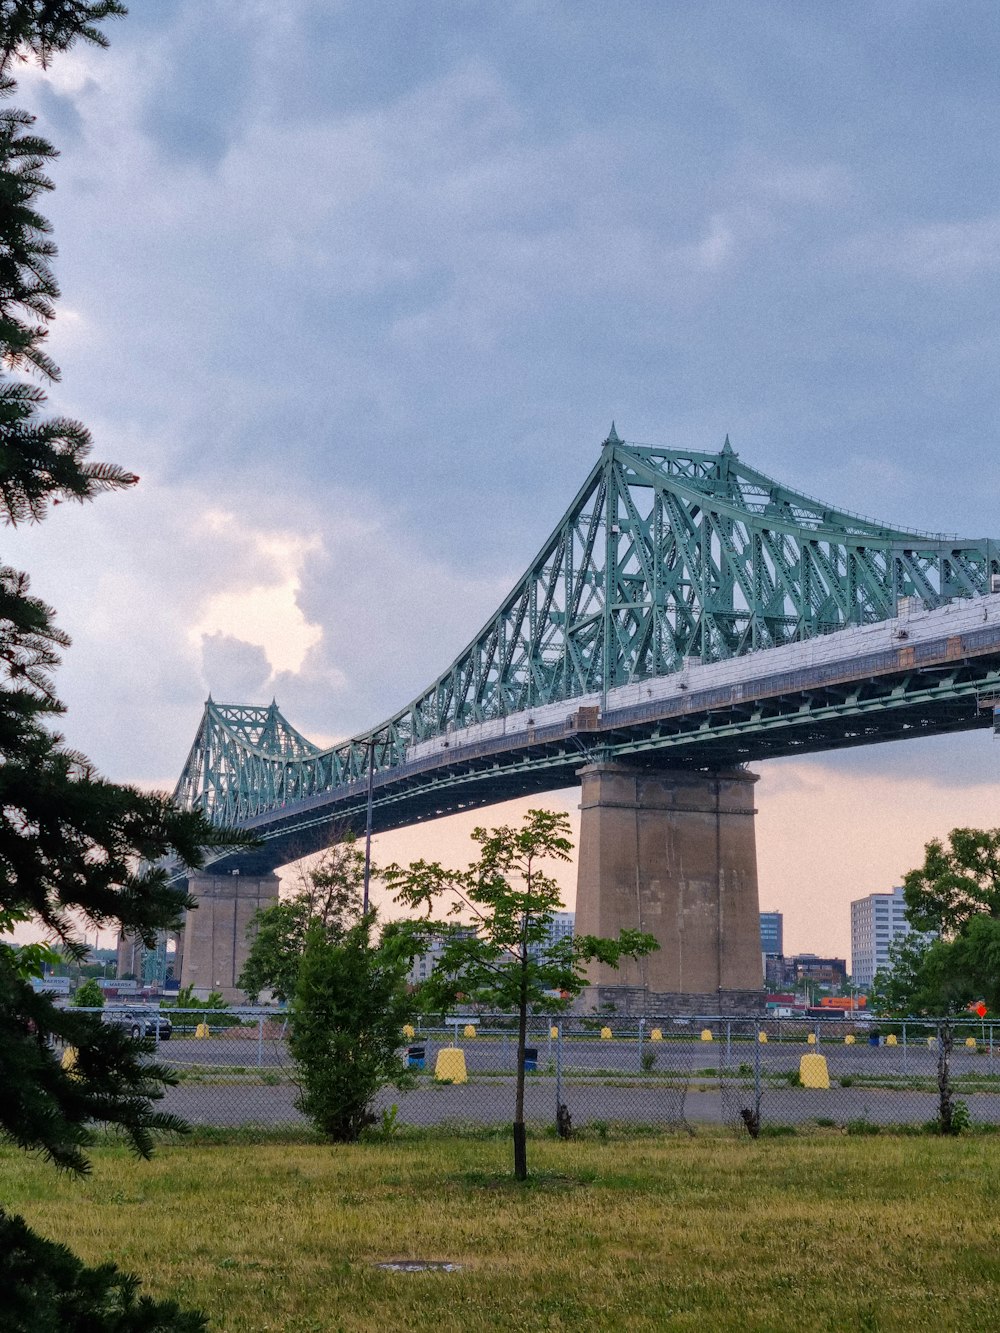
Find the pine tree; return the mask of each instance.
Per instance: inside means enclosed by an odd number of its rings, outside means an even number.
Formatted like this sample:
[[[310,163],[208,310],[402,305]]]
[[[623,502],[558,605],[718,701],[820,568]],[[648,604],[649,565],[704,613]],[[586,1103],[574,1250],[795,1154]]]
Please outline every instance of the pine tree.
[[[196,815],[179,811],[169,797],[106,781],[52,726],[63,711],[50,676],[68,639],[55,625],[53,609],[32,595],[26,573],[0,566],[0,1136],[78,1174],[90,1169],[85,1152],[94,1124],[116,1125],[143,1157],[151,1153],[155,1132],[185,1126],[155,1108],[174,1075],[150,1059],[152,1047],[82,1011],[58,1008],[29,984],[47,958],[47,945],[14,948],[2,939],[18,923],[32,923],[47,932],[65,958],[85,957],[84,931],[121,925],[152,946],[157,931],[174,926],[188,901],[161,866],[167,856],[197,868],[207,848],[233,842]],[[55,251],[39,199],[53,187],[45,169],[56,154],[26,112],[6,107],[0,111],[0,520],[11,526],[43,520],[52,504],[93,499],[102,492],[133,487],[139,479],[120,466],[90,461],[90,433],[77,421],[44,417],[45,387],[60,374],[44,348],[59,292],[51,266]],[[119,0],[0,0],[0,97],[9,98],[16,86],[11,70],[22,60],[47,61],[79,40],[107,45],[100,21],[126,13]],[[115,1328],[182,1327],[162,1319],[156,1302],[140,1301],[143,1317],[122,1321],[121,1282],[135,1284],[112,1268],[87,1270],[73,1262],[52,1267],[52,1308],[34,1305],[31,1327],[104,1328],[98,1317],[105,1304]],[[63,1070],[54,1047],[71,1044],[77,1053],[73,1070]],[[94,1299],[78,1320],[74,1311],[82,1282]],[[24,1326],[0,1309],[0,1326]],[[18,1292],[8,1285],[0,1295],[11,1300]],[[195,1314],[183,1327],[201,1326]]]

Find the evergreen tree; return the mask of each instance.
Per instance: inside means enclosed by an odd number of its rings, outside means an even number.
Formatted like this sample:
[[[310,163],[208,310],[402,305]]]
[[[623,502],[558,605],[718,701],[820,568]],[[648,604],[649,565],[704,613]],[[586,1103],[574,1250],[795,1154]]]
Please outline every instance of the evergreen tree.
[[[35,993],[29,981],[54,954],[42,943],[16,949],[2,938],[17,924],[31,923],[48,933],[64,957],[78,961],[88,954],[83,931],[122,925],[152,947],[157,931],[174,926],[189,900],[169,882],[161,863],[168,855],[194,868],[203,862],[205,848],[233,842],[196,815],[179,811],[168,797],[105,781],[52,727],[62,710],[50,676],[68,639],[55,625],[53,610],[31,594],[26,573],[0,565],[0,1136],[77,1173],[89,1170],[85,1152],[93,1124],[117,1125],[141,1156],[150,1154],[155,1130],[184,1128],[175,1118],[154,1109],[174,1075],[149,1059],[153,1048],[85,1012],[56,1008],[50,996]],[[32,116],[9,106],[0,110],[0,520],[11,526],[45,519],[50,505],[134,486],[139,479],[117,465],[89,461],[90,434],[78,421],[44,417],[45,385],[59,375],[44,346],[58,291],[51,264],[55,251],[39,200],[53,186],[45,171],[56,150],[33,130]],[[0,0],[0,97],[9,98],[16,87],[12,72],[19,61],[35,58],[43,64],[78,40],[107,45],[99,24],[126,11],[117,0]],[[143,1316],[111,1323],[97,1320],[102,1283],[108,1312],[125,1308],[115,1294],[124,1279],[110,1267],[71,1274],[64,1261],[54,1283],[82,1280],[94,1297],[92,1311],[75,1314],[73,1303],[43,1308],[35,1300],[30,1327],[91,1328],[197,1327],[195,1323],[163,1323],[153,1302],[140,1302]],[[53,1047],[72,1044],[78,1054],[72,1070],[63,1070]],[[0,1309],[0,1327],[19,1328],[18,1316]],[[37,1270],[38,1290],[48,1288]]]

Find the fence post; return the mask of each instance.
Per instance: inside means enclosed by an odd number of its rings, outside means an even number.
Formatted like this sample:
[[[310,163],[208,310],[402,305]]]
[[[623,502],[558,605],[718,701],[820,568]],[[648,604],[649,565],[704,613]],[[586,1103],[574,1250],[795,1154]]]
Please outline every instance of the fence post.
[[[258,1014],[257,1052],[257,1065],[258,1069],[262,1067],[263,1063],[263,1027],[264,1019],[262,1014]]]
[[[562,1093],[561,1089],[562,1075],[562,1040],[563,1028],[562,1019],[557,1026],[556,1051],[556,1077],[555,1081],[556,1093],[556,1112],[558,1124],[559,1109],[562,1103]]]
[[[638,1053],[639,1057],[638,1064],[638,1069],[641,1073],[643,1068],[642,1062],[644,1033],[644,1017],[640,1017],[638,1021]]]
[[[760,1036],[761,1028],[759,1019],[754,1022],[754,1042],[755,1050],[754,1073],[754,1111],[759,1129],[760,1119],[761,1095],[761,1047]]]
[[[732,1068],[732,1020],[728,1019],[726,1025],[726,1063],[728,1068]]]
[[[905,1021],[902,1024],[902,1071],[905,1075],[907,1071],[907,1029]]]

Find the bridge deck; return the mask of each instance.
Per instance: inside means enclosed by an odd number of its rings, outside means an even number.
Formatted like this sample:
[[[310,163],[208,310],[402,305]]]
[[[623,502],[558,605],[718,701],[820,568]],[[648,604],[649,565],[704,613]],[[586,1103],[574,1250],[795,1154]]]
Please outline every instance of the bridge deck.
[[[992,696],[1000,692],[1000,594],[960,600],[929,611],[907,607],[894,619],[711,664],[688,663],[686,670],[456,731],[411,747],[406,761],[376,775],[373,826],[379,832],[500,801],[574,785],[580,766],[602,757],[712,770],[779,756],[992,726]],[[357,780],[246,821],[263,839],[259,850],[220,857],[212,868],[262,872],[324,847],[334,823],[362,830],[365,821],[366,783]],[[980,696],[990,696],[990,707],[980,708]]]

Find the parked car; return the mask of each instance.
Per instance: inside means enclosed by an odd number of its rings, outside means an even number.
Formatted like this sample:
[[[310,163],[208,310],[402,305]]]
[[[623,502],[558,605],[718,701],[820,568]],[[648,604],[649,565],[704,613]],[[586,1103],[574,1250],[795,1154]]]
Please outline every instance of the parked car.
[[[134,1038],[153,1037],[161,1041],[169,1040],[172,1034],[172,1023],[168,1015],[156,1009],[122,1008],[114,1008],[106,1007],[102,1013],[102,1022],[126,1028]]]

